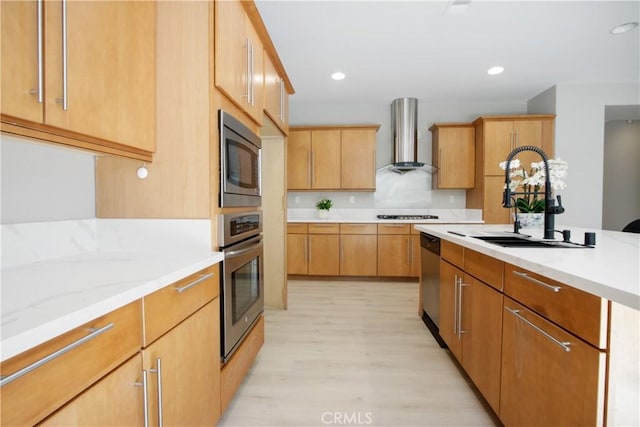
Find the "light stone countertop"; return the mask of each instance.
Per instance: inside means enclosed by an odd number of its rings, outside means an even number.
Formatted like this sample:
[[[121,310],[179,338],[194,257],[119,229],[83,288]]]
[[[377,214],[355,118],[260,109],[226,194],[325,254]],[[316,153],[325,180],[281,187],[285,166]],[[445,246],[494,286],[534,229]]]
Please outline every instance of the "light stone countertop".
[[[329,212],[329,218],[318,218],[318,209],[298,208],[289,208],[287,211],[287,222],[292,223],[312,222],[317,223],[406,223],[414,224],[417,223],[423,224],[464,223],[483,223],[482,218],[482,211],[477,209],[366,209],[362,208],[348,209],[332,208]],[[378,219],[377,214],[396,215],[437,215],[439,219],[401,220]]]
[[[513,231],[513,225],[429,225],[415,225],[417,230],[433,235],[487,255],[526,269],[590,293],[640,311],[640,234],[588,229],[566,226],[556,226],[557,229],[571,229],[571,242],[583,243],[585,232],[596,232],[596,248],[524,248],[504,247],[486,242],[472,237]],[[542,229],[522,228],[521,233],[530,235],[535,238],[542,238]],[[464,235],[451,234],[450,230]]]
[[[222,253],[210,251],[210,220],[82,220],[2,226],[3,260],[2,266],[1,361],[5,360],[166,286],[223,260]]]

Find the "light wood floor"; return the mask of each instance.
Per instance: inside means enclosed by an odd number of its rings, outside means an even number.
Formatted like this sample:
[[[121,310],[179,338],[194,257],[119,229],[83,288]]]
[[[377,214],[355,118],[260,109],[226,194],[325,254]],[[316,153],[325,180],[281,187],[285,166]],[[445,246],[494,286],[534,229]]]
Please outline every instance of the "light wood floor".
[[[440,348],[417,315],[418,284],[405,282],[321,281],[289,281],[289,309],[285,311],[266,311],[265,344],[241,387],[218,426],[313,426],[336,425],[412,426],[492,426],[497,425],[445,349]]]

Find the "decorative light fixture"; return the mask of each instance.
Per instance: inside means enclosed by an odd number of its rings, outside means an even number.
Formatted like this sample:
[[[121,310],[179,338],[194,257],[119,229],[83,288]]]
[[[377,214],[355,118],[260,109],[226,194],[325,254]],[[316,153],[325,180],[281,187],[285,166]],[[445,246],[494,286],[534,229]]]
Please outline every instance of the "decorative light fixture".
[[[145,179],[148,175],[148,170],[146,167],[146,163],[142,163],[144,164],[138,168],[136,172],[139,179]]]
[[[613,27],[610,31],[610,33],[615,35],[620,34],[622,34],[632,30],[638,27],[638,22],[629,22]]]
[[[500,66],[493,66],[486,72],[490,75],[495,75],[500,74],[504,71],[504,67]]]
[[[343,72],[339,72],[340,71],[336,72],[335,71],[332,75],[331,73],[331,78],[334,80],[343,80],[346,76]]]

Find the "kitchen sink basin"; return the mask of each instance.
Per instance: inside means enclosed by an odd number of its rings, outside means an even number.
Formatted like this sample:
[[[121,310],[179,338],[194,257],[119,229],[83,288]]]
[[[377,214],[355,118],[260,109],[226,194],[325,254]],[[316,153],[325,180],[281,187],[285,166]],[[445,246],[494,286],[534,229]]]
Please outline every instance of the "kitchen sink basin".
[[[471,237],[485,241],[489,243],[505,247],[520,247],[543,248],[589,248],[590,246],[569,242],[537,239],[526,236],[508,235],[510,236],[501,235],[499,236],[471,236]]]

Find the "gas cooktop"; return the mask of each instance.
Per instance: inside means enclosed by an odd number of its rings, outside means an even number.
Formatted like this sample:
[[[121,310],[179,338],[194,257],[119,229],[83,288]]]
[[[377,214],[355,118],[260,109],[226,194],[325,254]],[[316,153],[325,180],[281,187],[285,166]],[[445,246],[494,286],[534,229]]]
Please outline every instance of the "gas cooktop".
[[[379,219],[390,220],[418,220],[435,219],[439,219],[439,217],[435,215],[377,215],[378,220]]]

